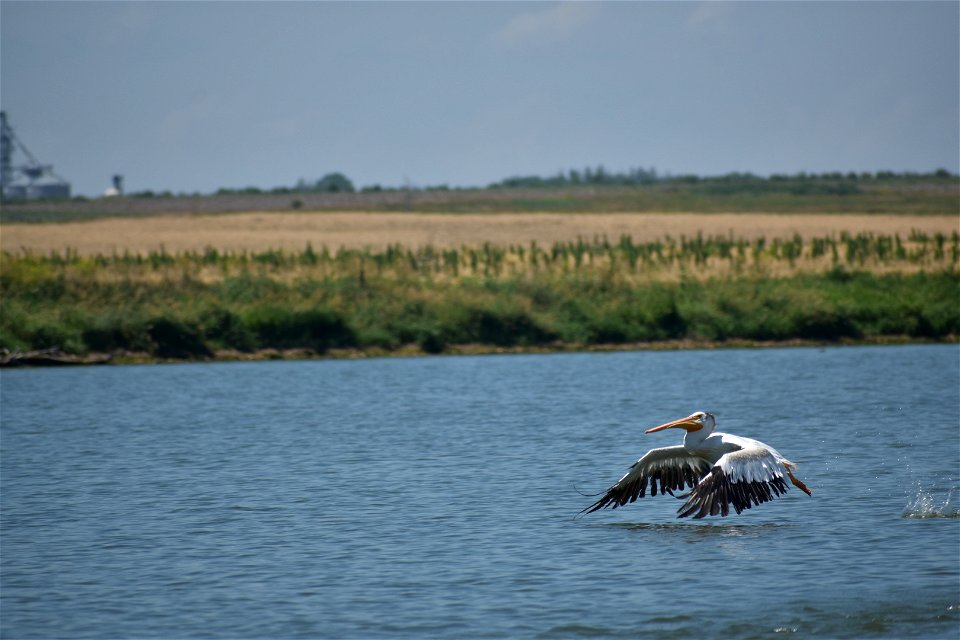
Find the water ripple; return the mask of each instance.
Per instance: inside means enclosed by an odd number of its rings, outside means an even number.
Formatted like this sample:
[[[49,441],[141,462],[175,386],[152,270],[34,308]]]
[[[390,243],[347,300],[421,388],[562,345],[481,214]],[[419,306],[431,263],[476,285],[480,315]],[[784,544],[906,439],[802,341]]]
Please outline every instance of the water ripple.
[[[960,544],[956,447],[943,447],[942,407],[960,405],[960,349],[951,346],[748,350],[309,362],[277,362],[3,372],[0,462],[0,608],[0,638],[206,637],[455,638],[466,637],[618,638],[883,637],[955,638],[958,623],[956,550]],[[676,442],[644,435],[641,428],[701,408],[718,412],[723,430],[763,439],[797,461],[814,497],[793,492],[741,515],[695,522],[676,519],[676,500],[658,497],[572,520],[588,501],[571,487],[599,477],[614,479],[647,448]],[[721,372],[708,379],[689,375],[692,370]]]

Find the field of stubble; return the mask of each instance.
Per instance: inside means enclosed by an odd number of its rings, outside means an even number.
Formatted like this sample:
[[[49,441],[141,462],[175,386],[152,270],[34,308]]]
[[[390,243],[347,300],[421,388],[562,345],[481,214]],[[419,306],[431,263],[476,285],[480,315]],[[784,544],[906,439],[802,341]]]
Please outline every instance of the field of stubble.
[[[309,243],[315,248],[366,248],[378,250],[395,243],[411,248],[431,245],[440,249],[490,243],[495,245],[528,244],[534,240],[543,247],[558,242],[606,238],[613,243],[626,234],[638,243],[698,234],[748,238],[824,237],[831,235],[869,233],[906,237],[913,231],[949,235],[958,229],[957,216],[918,216],[871,214],[778,214],[756,213],[713,214],[693,213],[600,213],[582,214],[550,213],[438,214],[406,213],[250,212],[214,215],[172,215],[138,218],[115,217],[53,224],[5,223],[0,230],[2,250],[13,253],[25,250],[41,254],[71,250],[83,256],[131,253],[202,251],[208,247],[231,252],[277,249],[300,251]]]

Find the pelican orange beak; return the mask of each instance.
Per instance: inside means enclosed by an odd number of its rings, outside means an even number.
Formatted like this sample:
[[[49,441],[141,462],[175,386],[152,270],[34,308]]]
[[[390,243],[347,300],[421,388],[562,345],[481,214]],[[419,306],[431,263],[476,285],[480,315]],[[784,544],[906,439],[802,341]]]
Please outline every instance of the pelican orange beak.
[[[699,418],[693,413],[692,415],[687,417],[663,424],[644,431],[648,434],[671,428],[682,428],[689,432],[699,430],[703,426]]]

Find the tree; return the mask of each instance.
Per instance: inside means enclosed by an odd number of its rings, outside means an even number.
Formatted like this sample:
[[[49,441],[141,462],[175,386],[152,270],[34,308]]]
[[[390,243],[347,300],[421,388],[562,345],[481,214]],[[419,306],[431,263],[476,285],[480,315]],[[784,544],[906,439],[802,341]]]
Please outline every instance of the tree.
[[[328,192],[333,193],[338,192],[353,193],[355,190],[353,183],[345,176],[342,173],[336,172],[327,174],[317,181],[314,187],[315,191]]]

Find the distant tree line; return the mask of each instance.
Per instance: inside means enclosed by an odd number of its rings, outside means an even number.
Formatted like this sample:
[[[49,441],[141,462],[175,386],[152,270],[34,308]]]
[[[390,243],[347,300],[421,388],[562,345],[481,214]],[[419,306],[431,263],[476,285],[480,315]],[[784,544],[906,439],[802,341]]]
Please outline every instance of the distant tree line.
[[[587,167],[581,170],[573,169],[547,177],[535,176],[515,176],[506,178],[496,183],[491,184],[488,188],[516,188],[568,186],[585,184],[604,185],[639,185],[652,184],[662,180],[655,168],[637,168],[618,173],[607,171],[602,164],[595,168]]]
[[[680,175],[658,174],[655,168],[636,168],[621,172],[610,172],[601,165],[594,168],[561,172],[549,177],[535,176],[513,176],[492,184],[487,188],[496,189],[550,187],[565,187],[583,185],[606,185],[639,186],[658,184],[698,186],[709,193],[724,193],[758,191],[784,191],[797,194],[828,193],[835,194],[855,193],[859,191],[859,185],[865,183],[954,180],[958,177],[943,168],[930,173],[881,171],[877,172],[831,172],[819,173],[775,174],[765,177],[747,172],[733,172],[717,176]]]
[[[660,173],[653,167],[639,167],[617,172],[605,169],[603,165],[574,169],[546,176],[529,175],[508,177],[485,187],[491,190],[522,188],[563,188],[583,186],[630,186],[643,187],[661,185],[689,188],[708,194],[779,192],[801,195],[814,194],[829,194],[840,195],[858,193],[861,186],[870,184],[955,181],[959,176],[941,168],[931,172],[837,172],[758,175],[748,172],[735,172],[714,176]],[[443,191],[478,188],[474,187],[451,187],[445,184],[421,187],[409,184],[393,187],[376,184],[358,188],[343,172],[330,172],[315,180],[299,179],[294,185],[263,189],[253,186],[242,188],[220,188],[215,195],[247,195],[270,194],[384,192],[409,191]],[[137,198],[176,197],[171,191],[155,192],[148,190],[129,194]]]
[[[300,178],[293,187],[279,187],[268,190],[264,190],[254,187],[248,187],[244,189],[232,189],[222,188],[217,191],[217,195],[239,195],[269,193],[276,194],[301,193],[354,193],[356,189],[352,181],[340,172],[332,172],[325,175],[319,179],[313,182]]]

